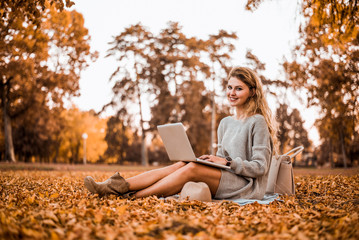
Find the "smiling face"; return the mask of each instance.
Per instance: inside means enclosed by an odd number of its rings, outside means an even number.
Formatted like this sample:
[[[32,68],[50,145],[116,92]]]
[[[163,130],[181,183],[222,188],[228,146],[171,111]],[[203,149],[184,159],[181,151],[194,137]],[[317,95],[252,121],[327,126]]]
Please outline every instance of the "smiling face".
[[[239,79],[235,77],[231,77],[228,81],[227,90],[227,97],[229,101],[231,107],[236,107],[237,109],[241,109],[244,105],[249,97],[252,95],[251,90],[244,82]]]

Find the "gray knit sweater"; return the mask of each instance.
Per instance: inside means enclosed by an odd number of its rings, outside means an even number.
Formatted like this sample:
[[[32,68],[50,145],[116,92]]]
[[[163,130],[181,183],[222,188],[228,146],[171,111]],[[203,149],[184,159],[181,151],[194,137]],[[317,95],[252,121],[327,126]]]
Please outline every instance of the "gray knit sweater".
[[[230,156],[232,159],[231,170],[227,170],[241,177],[245,178],[248,182],[245,186],[242,186],[229,196],[252,199],[262,199],[266,190],[268,175],[268,170],[270,165],[272,154],[272,143],[268,127],[263,116],[258,114],[257,114],[242,120],[237,120],[230,116],[221,120],[218,130],[218,147],[217,156],[223,157]],[[223,187],[226,184],[233,184],[234,181],[230,179],[221,179]],[[226,176],[231,176],[227,174]]]

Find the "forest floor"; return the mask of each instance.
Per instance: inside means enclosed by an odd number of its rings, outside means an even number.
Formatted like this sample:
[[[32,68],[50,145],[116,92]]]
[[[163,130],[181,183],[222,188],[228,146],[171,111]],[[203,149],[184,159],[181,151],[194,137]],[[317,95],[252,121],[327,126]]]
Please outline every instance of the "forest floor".
[[[173,199],[159,199],[155,196],[141,199],[126,199],[121,197],[111,196],[101,198],[91,194],[84,188],[83,182],[84,176],[91,175],[98,181],[105,180],[119,170],[125,178],[136,175],[153,167],[144,168],[131,166],[102,165],[28,164],[14,164],[0,163],[0,239],[163,239],[359,239],[359,168],[345,169],[295,169],[296,196],[281,196],[279,200],[266,205],[255,203],[243,206],[229,201],[212,202],[186,201],[181,202]]]

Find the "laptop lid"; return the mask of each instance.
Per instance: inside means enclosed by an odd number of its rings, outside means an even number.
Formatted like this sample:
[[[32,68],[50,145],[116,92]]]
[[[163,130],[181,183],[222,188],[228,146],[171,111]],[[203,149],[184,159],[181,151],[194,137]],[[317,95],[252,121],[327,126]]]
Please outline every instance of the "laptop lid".
[[[171,123],[173,124],[168,124],[156,126],[164,144],[166,150],[171,161],[195,161],[196,159],[195,155],[191,146],[183,125],[182,123]]]

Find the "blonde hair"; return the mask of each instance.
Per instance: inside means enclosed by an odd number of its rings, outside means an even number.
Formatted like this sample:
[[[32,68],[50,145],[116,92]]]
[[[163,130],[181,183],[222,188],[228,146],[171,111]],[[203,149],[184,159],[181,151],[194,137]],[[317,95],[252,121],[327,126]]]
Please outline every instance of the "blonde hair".
[[[262,82],[261,81],[254,71],[248,68],[244,67],[233,67],[228,76],[228,81],[232,76],[240,80],[248,86],[251,91],[254,89],[254,94],[248,98],[246,104],[244,113],[244,117],[248,117],[257,114],[261,114],[264,118],[267,124],[273,143],[273,147],[274,153],[277,153],[278,141],[277,137],[278,125],[276,120],[272,113],[271,109],[270,109],[266,100],[262,86]]]

